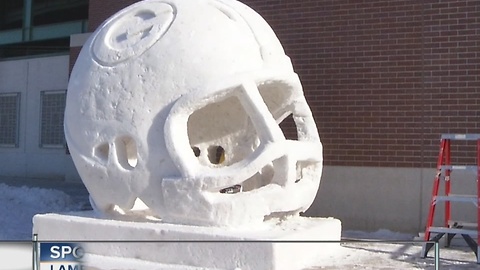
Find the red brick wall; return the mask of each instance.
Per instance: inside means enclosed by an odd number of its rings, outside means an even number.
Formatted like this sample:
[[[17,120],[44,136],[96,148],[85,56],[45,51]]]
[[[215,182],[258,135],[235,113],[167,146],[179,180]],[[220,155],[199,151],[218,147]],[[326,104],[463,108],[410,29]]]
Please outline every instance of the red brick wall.
[[[325,165],[380,166],[403,167],[433,167],[438,153],[439,137],[441,133],[480,133],[480,0],[440,0],[410,1],[372,0],[365,1],[314,0],[288,1],[276,0],[243,0],[269,22],[282,42],[303,82],[305,94],[313,110],[324,146]],[[132,0],[90,0],[89,30],[93,30],[115,11],[137,1]],[[473,146],[460,148],[465,163],[472,160]]]
[[[125,7],[139,1],[133,0],[89,0],[89,20],[88,27],[89,31],[93,32],[99,25],[109,17],[121,9]]]
[[[432,156],[434,149],[439,149],[435,142],[432,148],[431,140],[436,134],[445,132],[460,133],[480,133],[480,1],[426,1],[424,8],[424,42],[423,47],[424,57],[424,76],[423,81],[425,102],[426,106],[424,114],[425,124],[425,156]],[[463,156],[461,163],[467,162],[472,163],[472,155],[468,155],[474,147],[471,142],[468,148],[461,148],[456,151],[456,156]],[[455,142],[455,145],[465,145],[460,142]]]
[[[72,70],[76,60],[81,50],[81,47],[71,47],[70,50],[69,67],[69,74],[70,74]]]

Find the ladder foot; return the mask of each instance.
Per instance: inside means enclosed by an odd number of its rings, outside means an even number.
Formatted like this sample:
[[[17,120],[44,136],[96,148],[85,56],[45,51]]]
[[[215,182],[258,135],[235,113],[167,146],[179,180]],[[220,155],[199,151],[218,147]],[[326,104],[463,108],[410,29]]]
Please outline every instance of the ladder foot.
[[[462,234],[462,236],[465,241],[474,253],[475,253],[476,257],[478,258],[478,249],[479,247],[475,240],[474,240],[469,236],[471,235],[466,235]],[[477,261],[479,260],[477,258]]]
[[[428,255],[428,253],[430,250],[434,245],[434,243],[430,243],[430,242],[428,243],[424,243],[422,249],[421,258],[426,258]]]
[[[477,253],[476,254],[477,264],[480,264],[480,256],[479,258],[480,250],[480,246],[477,246]]]

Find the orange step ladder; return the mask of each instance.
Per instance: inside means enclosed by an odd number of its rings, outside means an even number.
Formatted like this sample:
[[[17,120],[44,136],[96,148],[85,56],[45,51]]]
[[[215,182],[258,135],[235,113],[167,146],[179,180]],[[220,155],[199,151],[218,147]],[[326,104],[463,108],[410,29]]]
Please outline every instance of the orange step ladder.
[[[452,239],[457,234],[461,235],[468,245],[476,255],[477,264],[480,264],[480,249],[479,245],[480,241],[480,207],[480,134],[442,134],[441,139],[440,150],[436,167],[437,171],[434,179],[432,196],[427,219],[426,228],[424,236],[424,241],[437,242],[444,236],[446,236],[446,246],[449,246]],[[452,170],[472,170],[476,173],[477,189],[476,195],[459,195],[451,194],[451,179],[450,177]],[[476,146],[477,150],[476,157],[476,165],[451,165],[451,141],[455,140],[464,140],[477,141]],[[472,203],[475,205],[477,212],[477,223],[470,223],[451,220],[451,202]],[[433,226],[436,206],[440,202],[445,202],[445,213],[443,226],[439,227]],[[430,250],[434,245],[434,243],[424,243],[421,257],[425,258]],[[440,182],[442,177],[445,183],[445,196],[438,196]]]

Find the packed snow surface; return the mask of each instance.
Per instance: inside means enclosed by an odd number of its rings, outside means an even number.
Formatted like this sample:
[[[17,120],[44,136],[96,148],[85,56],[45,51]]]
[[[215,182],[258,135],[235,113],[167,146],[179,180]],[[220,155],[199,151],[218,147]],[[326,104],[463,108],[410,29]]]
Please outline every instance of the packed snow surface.
[[[427,258],[420,258],[422,244],[414,241],[419,239],[414,235],[404,234],[383,229],[375,232],[347,231],[342,232],[343,241],[341,252],[331,257],[331,259],[318,262],[317,266],[309,268],[308,270],[325,269],[435,269],[433,248]],[[32,240],[32,217],[36,214],[45,213],[79,211],[83,205],[60,190],[24,186],[16,187],[0,183],[0,240]],[[440,269],[480,269],[480,265],[476,264],[475,254],[459,239],[454,239],[453,244],[450,248],[440,247]]]

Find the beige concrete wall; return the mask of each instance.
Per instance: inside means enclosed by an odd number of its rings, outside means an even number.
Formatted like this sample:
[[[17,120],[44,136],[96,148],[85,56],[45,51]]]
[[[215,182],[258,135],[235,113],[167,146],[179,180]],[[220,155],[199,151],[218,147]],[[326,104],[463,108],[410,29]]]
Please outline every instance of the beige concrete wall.
[[[0,176],[63,179],[71,181],[80,181],[72,160],[64,148],[39,148],[40,126],[40,107],[41,91],[50,90],[67,90],[68,78],[69,55],[58,56],[6,61],[0,62],[0,93],[20,92],[19,144],[18,148],[0,148]]]
[[[426,219],[432,194],[432,187],[436,169],[411,168],[353,167],[341,166],[325,166],[317,198],[306,214],[313,216],[332,216],[340,219],[344,230],[357,230],[374,231],[380,229],[387,229],[400,232],[417,233],[425,230]],[[452,193],[459,194],[476,194],[476,172],[454,171],[452,175]],[[452,203],[452,219],[472,222],[476,222],[476,206],[472,203],[458,203]],[[444,202],[438,204],[435,217],[437,225],[441,226],[444,215]],[[444,181],[442,179],[440,193],[443,194]]]

